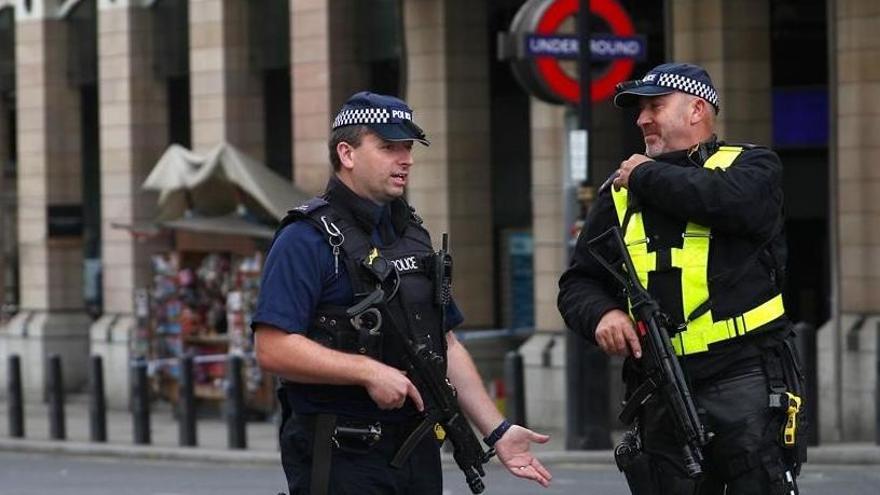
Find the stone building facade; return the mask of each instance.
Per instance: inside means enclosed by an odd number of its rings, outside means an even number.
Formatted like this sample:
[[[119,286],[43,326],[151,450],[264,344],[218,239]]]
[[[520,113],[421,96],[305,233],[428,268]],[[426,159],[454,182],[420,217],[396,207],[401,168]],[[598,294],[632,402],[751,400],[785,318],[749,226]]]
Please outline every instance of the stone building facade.
[[[495,56],[495,38],[523,2],[516,0],[261,0],[0,0],[0,12],[13,12],[14,49],[0,51],[0,76],[14,74],[14,91],[0,96],[0,193],[12,198],[3,226],[15,225],[15,256],[0,251],[2,286],[18,306],[0,328],[0,359],[14,353],[24,357],[26,390],[41,394],[43,362],[54,352],[64,356],[66,386],[82,391],[89,354],[103,355],[108,373],[108,400],[118,406],[126,405],[130,338],[136,324],[133,291],[150,283],[149,256],[159,248],[113,226],[148,222],[156,216],[156,195],[139,187],[166,147],[174,141],[201,152],[225,140],[266,163],[308,192],[319,193],[329,174],[326,143],[328,124],[347,95],[364,88],[398,93],[410,103],[433,145],[418,150],[408,198],[435,234],[449,231],[456,260],[455,294],[471,330],[504,327],[507,322],[505,237],[511,228],[532,233],[534,334],[525,345],[528,414],[534,424],[561,427],[565,422],[565,329],[556,309],[556,280],[566,265],[571,226],[566,221],[565,172],[568,109],[528,98]],[[786,164],[794,206],[818,201],[804,191],[814,187],[829,198],[823,212],[827,234],[814,239],[811,249],[829,252],[824,287],[795,306],[818,325],[822,440],[868,439],[874,432],[876,330],[880,311],[880,173],[870,167],[880,156],[880,4],[872,0],[816,0],[827,33],[821,65],[808,69],[825,73],[830,123],[822,176],[801,187],[796,152]],[[708,68],[721,94],[720,132],[727,140],[775,144],[774,75],[782,63],[772,43],[790,0],[667,0],[650,13],[637,1],[619,0],[635,16],[637,29],[657,32],[663,49],[639,66],[639,71],[666,60],[692,61]],[[603,102],[596,105],[593,134],[594,183],[636,149],[640,139],[628,116]],[[103,270],[100,311],[93,313],[82,293],[90,258],[99,259]],[[75,235],[65,235],[58,226],[71,211],[86,225]],[[803,309],[826,305],[828,311]]]

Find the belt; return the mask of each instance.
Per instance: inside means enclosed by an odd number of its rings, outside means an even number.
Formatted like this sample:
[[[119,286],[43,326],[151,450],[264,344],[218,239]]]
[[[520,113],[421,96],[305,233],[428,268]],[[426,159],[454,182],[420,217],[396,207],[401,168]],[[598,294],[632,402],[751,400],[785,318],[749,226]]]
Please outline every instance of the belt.
[[[761,304],[739,315],[719,321],[713,321],[711,312],[706,312],[687,323],[686,329],[671,337],[671,342],[677,355],[692,355],[707,351],[710,345],[718,342],[743,336],[752,331],[760,329],[765,325],[785,315],[782,295],[778,294]]]
[[[367,451],[381,441],[390,441],[395,448],[400,446],[420,422],[419,418],[394,422],[327,414],[309,414],[296,417],[303,426],[314,433],[316,445],[319,435],[329,438],[331,446],[348,451]],[[330,428],[320,432],[321,418],[326,416],[334,416],[335,420]]]

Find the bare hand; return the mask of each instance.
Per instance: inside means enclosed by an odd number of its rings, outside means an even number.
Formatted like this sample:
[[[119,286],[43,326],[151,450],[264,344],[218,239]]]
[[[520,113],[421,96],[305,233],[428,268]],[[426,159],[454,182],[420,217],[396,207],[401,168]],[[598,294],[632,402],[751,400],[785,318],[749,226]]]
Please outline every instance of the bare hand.
[[[374,367],[365,385],[367,391],[373,401],[383,410],[402,408],[408,397],[412,399],[418,411],[424,411],[424,405],[421,395],[413,384],[403,371],[373,360]]]
[[[613,355],[628,356],[631,352],[634,357],[641,358],[641,346],[631,318],[624,312],[618,309],[614,309],[604,314],[597,326],[595,333],[595,338],[598,345],[606,354]]]
[[[549,486],[552,476],[548,469],[543,466],[538,459],[531,454],[529,450],[531,442],[544,444],[549,440],[550,436],[536,433],[519,425],[514,425],[496,442],[495,447],[498,458],[511,474],[521,478],[533,480],[545,487]]]
[[[628,184],[631,172],[637,167],[652,160],[652,159],[647,156],[640,154],[634,154],[622,162],[619,168],[617,177],[614,179],[613,184],[618,191],[621,188],[628,188]]]

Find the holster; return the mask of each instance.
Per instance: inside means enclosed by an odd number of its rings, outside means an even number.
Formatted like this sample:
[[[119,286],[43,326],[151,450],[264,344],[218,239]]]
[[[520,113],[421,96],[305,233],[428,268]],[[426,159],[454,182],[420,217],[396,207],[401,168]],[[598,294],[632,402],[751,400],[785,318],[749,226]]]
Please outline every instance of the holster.
[[[807,461],[807,442],[805,436],[809,418],[806,413],[806,401],[813,399],[805,396],[805,376],[799,361],[793,333],[780,344],[764,351],[764,365],[767,373],[770,396],[769,404],[772,409],[778,409],[783,416],[782,429],[779,433],[778,437],[787,461],[795,471],[795,475],[799,474],[801,464]],[[792,413],[793,396],[796,397],[799,408],[796,413]]]
[[[650,459],[642,450],[637,424],[631,429],[626,431],[614,451],[615,460],[619,470],[624,473],[630,492],[634,495],[661,495],[653,479],[653,472]]]

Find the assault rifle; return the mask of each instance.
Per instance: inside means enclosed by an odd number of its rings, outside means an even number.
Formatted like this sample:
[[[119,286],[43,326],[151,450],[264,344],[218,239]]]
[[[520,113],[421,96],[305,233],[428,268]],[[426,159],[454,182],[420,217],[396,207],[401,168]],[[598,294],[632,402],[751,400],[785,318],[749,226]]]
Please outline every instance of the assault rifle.
[[[646,380],[630,395],[618,417],[627,426],[632,423],[638,410],[656,393],[660,393],[673,417],[677,436],[682,445],[685,468],[691,479],[702,474],[703,448],[711,438],[699,418],[697,411],[667,330],[671,325],[669,317],[662,312],[657,302],[639,281],[620,229],[615,226],[587,243],[589,252],[622,285],[630,304],[631,312],[634,317],[639,338],[644,351],[642,365],[646,374]],[[607,246],[609,236],[620,259],[610,260],[602,256],[600,245]]]
[[[398,323],[389,308],[386,294],[380,283],[375,290],[346,312],[353,322],[363,322],[362,315],[377,311],[378,315],[373,314],[373,326],[381,327],[385,336],[395,339],[405,350],[403,361],[408,375],[425,401],[424,418],[401,446],[391,462],[392,466],[399,468],[417,445],[429,434],[435,435],[435,425],[440,426],[453,447],[453,459],[463,472],[472,494],[482,493],[485,488],[481,478],[486,475],[483,466],[494,454],[494,449],[484,450],[458,404],[456,389],[446,375],[446,358],[435,352],[429,342],[414,342]],[[387,277],[389,269],[385,265],[391,265],[379,257],[365,259],[365,264],[382,283]],[[447,259],[444,255],[440,263],[446,264]],[[441,307],[445,310],[446,301],[441,302]],[[445,246],[438,255],[445,254]]]

